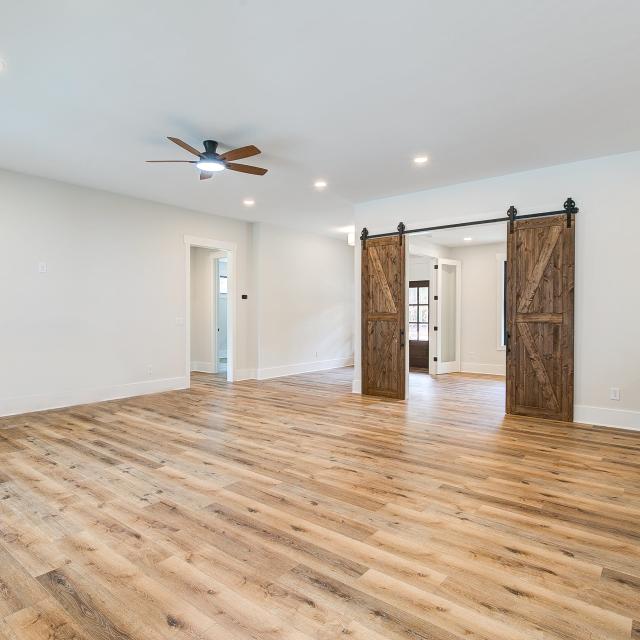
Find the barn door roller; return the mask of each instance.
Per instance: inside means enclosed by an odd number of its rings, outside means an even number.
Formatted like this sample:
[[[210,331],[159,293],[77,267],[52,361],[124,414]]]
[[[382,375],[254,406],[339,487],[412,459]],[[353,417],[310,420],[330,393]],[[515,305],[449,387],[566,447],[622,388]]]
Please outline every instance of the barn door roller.
[[[507,211],[507,218],[496,218],[456,223],[413,229],[406,229],[404,223],[400,222],[397,228],[397,232],[382,233],[370,235],[367,227],[363,228],[360,238],[363,243],[370,238],[389,237],[398,234],[401,239],[405,235],[452,228],[472,226],[502,222],[508,221],[510,232],[513,232],[514,224],[516,218],[520,220],[532,218],[566,214],[567,227],[571,227],[573,214],[577,214],[579,210],[574,200],[569,196],[564,203],[562,210],[542,212],[518,215],[518,211],[515,206],[511,205]]]

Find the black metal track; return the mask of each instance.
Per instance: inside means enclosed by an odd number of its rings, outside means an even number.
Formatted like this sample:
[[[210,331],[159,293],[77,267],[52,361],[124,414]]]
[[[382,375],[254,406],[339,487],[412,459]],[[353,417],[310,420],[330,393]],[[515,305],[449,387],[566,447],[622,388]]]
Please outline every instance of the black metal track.
[[[520,220],[525,219],[556,215],[567,215],[567,225],[571,227],[571,215],[579,212],[572,198],[568,197],[562,210],[518,215],[517,210],[514,206],[510,207],[507,213],[507,217],[496,218],[448,224],[407,230],[402,222],[398,226],[398,230],[395,232],[382,233],[369,235],[368,230],[364,227],[360,238],[363,242],[368,239],[401,235],[421,233],[438,230],[504,222],[510,223],[510,227],[516,219]]]

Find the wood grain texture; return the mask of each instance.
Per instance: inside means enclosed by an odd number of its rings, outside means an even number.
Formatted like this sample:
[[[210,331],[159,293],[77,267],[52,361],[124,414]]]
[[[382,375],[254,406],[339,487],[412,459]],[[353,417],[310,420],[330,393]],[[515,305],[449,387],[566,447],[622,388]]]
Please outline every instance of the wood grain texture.
[[[571,421],[573,417],[573,329],[574,257],[575,217],[571,227],[567,227],[565,215],[515,221],[513,232],[508,233],[507,254],[507,325],[508,329],[506,409],[508,413]]]
[[[0,638],[12,640],[284,639],[583,640],[627,640],[640,637],[640,433],[503,414],[504,384],[498,377],[453,374],[432,378],[424,374],[410,374],[411,400],[399,402],[352,394],[350,368],[258,382],[228,383],[214,375],[194,374],[192,389],[0,419]]]
[[[361,289],[362,337],[362,394],[400,399],[405,399],[405,387],[406,343],[404,334],[405,328],[405,244],[402,236],[369,239],[364,242],[362,250],[362,285]]]

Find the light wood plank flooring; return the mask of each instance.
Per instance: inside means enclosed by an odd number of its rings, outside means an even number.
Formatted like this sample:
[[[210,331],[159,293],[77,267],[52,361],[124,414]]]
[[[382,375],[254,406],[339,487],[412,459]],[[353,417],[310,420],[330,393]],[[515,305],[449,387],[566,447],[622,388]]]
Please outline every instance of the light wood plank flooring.
[[[435,381],[424,375],[412,374],[410,402],[383,401],[351,395],[349,369],[258,382],[227,383],[218,377],[195,374],[193,389],[0,420],[0,640],[79,639],[310,639],[579,639],[624,640],[640,638],[640,510],[640,433],[525,419],[503,418],[503,382],[490,378],[449,375]]]

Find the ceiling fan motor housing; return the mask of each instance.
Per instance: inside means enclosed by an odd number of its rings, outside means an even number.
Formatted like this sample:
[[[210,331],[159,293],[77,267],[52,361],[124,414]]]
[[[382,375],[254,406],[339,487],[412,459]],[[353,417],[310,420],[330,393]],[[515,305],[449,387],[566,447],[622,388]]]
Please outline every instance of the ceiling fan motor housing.
[[[203,143],[205,150],[204,157],[215,159],[219,158],[219,154],[217,152],[218,141],[209,140],[205,140]]]

